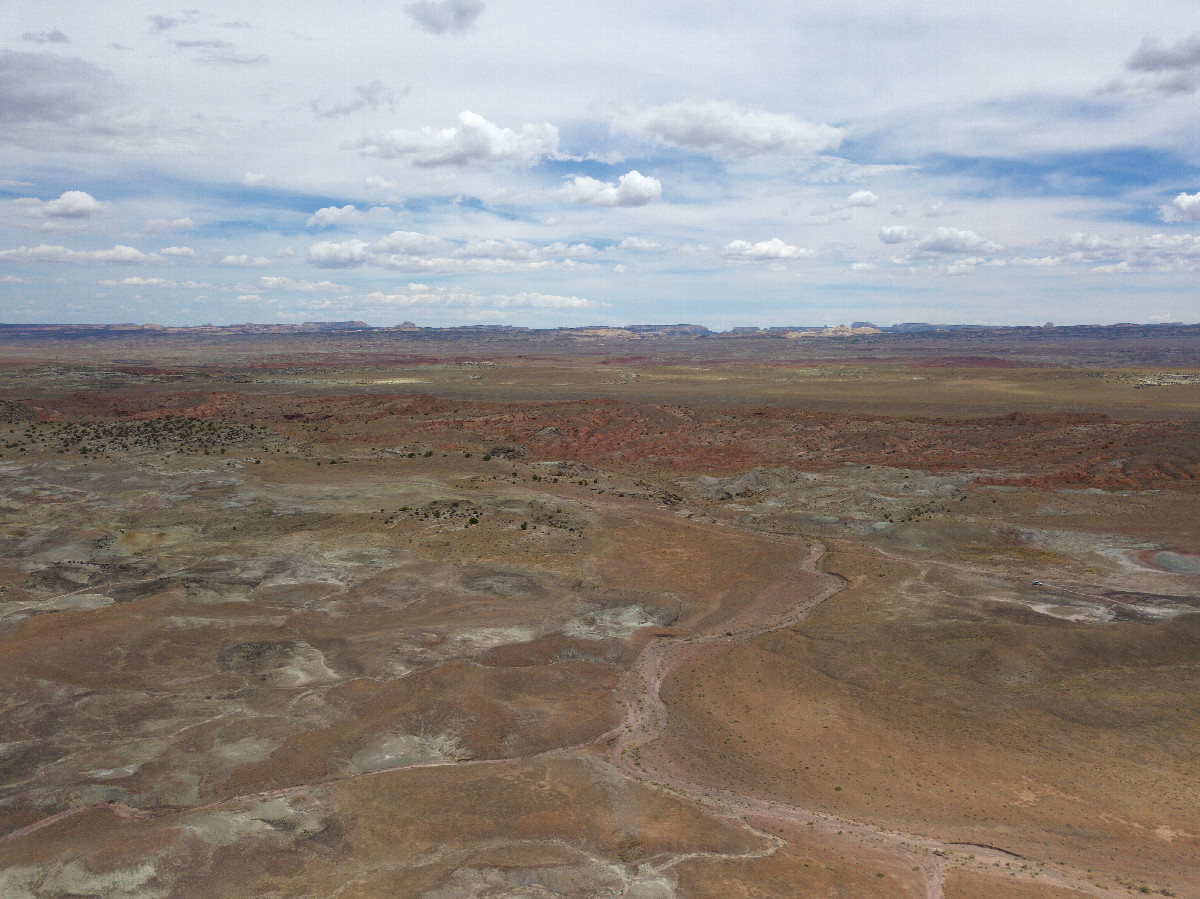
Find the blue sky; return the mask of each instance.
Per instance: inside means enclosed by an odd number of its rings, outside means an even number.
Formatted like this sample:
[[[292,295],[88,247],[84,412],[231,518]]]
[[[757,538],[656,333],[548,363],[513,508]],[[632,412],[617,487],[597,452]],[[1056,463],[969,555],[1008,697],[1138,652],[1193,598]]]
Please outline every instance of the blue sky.
[[[711,326],[836,324],[856,320],[988,323],[1200,321],[1200,21],[1193,2],[934,2],[584,3],[439,0],[405,3],[0,3],[0,321],[186,324],[361,319],[370,323],[563,325],[690,322]]]

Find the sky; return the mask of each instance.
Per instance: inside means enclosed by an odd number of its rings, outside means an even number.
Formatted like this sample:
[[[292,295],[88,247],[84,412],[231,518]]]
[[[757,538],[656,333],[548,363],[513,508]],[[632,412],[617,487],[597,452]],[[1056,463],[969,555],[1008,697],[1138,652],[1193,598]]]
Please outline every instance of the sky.
[[[1004,324],[1200,321],[1200,14],[1194,0],[1036,0],[715,2],[483,0],[312,3],[0,2],[0,322],[128,322],[176,325],[357,320],[380,326],[498,324],[538,327],[689,322],[713,328],[917,321]]]

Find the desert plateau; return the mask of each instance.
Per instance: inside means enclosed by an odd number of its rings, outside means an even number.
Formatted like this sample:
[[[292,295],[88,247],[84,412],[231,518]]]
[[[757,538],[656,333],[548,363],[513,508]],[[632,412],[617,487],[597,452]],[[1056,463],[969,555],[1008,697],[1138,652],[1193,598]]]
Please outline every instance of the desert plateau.
[[[0,333],[0,704],[0,894],[10,897],[738,897],[1200,897],[1200,376],[1198,328],[990,331],[844,337],[365,329],[293,331],[12,328]]]

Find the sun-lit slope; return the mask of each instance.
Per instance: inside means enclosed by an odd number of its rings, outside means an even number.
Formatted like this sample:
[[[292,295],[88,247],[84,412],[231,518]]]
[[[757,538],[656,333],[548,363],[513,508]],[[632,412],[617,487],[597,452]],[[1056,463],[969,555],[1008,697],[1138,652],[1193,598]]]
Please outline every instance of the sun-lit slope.
[[[1027,860],[1055,861],[1177,888],[1196,876],[1197,738],[1200,733],[1195,647],[1200,639],[1200,615],[1184,615],[1160,622],[1120,621],[1098,626],[1061,620],[1026,608],[915,581],[915,567],[848,549],[829,556],[826,567],[850,579],[852,585],[822,606],[803,624],[686,660],[662,688],[671,720],[662,744],[647,753],[650,763],[673,759],[697,782],[956,841],[1002,848]]]

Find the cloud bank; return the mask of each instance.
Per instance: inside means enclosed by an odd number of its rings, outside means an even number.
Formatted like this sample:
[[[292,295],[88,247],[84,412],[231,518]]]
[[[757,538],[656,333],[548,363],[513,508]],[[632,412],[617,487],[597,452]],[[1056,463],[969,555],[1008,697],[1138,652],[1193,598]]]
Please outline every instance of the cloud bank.
[[[406,159],[418,167],[493,165],[532,166],[558,150],[559,133],[556,127],[547,123],[523,125],[519,131],[500,127],[468,110],[458,114],[456,126],[436,130],[427,126],[417,130],[395,130],[384,135],[366,135],[348,146],[359,151],[362,155],[385,159]]]
[[[845,135],[844,129],[803,121],[789,114],[747,110],[732,101],[677,102],[653,107],[613,119],[613,130],[649,141],[729,159],[737,159],[768,154],[788,154],[809,156],[839,147]]]

